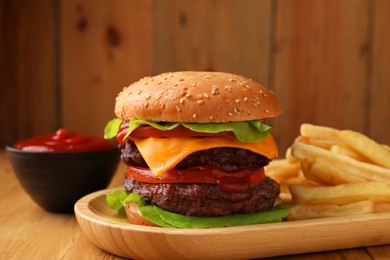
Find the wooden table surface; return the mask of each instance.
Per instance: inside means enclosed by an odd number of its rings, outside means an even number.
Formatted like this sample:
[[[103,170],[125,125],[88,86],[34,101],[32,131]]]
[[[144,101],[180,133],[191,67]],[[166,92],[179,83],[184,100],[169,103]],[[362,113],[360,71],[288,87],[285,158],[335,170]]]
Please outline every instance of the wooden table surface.
[[[89,241],[80,228],[73,214],[57,214],[46,212],[34,203],[24,191],[17,180],[4,150],[0,150],[0,259],[123,259],[109,253],[102,251]],[[390,245],[378,246],[305,254],[301,255],[277,257],[272,259],[390,259]],[[121,186],[122,180],[123,165],[121,164],[118,168],[117,172],[109,187],[117,187]]]

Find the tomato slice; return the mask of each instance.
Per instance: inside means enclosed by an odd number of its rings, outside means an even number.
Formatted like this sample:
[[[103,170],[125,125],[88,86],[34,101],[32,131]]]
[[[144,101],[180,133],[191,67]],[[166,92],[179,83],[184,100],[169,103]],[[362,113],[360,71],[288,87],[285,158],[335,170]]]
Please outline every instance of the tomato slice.
[[[216,133],[208,133],[196,132],[189,129],[181,125],[180,125],[175,128],[171,130],[160,130],[148,125],[144,125],[137,128],[130,134],[129,138],[141,138],[156,137],[160,138],[179,137],[233,137],[235,136],[233,132],[227,131]],[[128,123],[124,121],[121,126],[117,135],[117,139],[118,143],[123,144],[124,142],[124,138],[128,131]]]
[[[128,166],[126,172],[126,176],[141,182],[154,183],[203,183],[216,184],[220,190],[228,192],[247,192],[251,185],[256,185],[262,183],[265,177],[264,172],[264,168],[260,168],[255,170],[251,169],[240,169],[232,171],[226,171],[214,165],[204,165],[200,166],[194,167],[188,169],[178,170],[170,170],[157,179],[150,170],[149,168],[134,166]]]

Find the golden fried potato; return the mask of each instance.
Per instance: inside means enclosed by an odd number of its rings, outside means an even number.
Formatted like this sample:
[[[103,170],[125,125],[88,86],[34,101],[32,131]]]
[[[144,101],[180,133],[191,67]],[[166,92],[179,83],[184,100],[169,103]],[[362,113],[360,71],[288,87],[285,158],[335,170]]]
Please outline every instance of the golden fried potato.
[[[375,212],[375,203],[371,201],[365,200],[343,205],[330,204],[312,205],[296,205],[291,209],[289,214],[287,218],[289,220],[295,220],[310,219],[332,217],[343,216],[364,214],[373,213]]]
[[[371,161],[380,166],[390,169],[390,152],[384,147],[380,144],[361,133],[350,130],[344,130],[340,132],[339,131],[338,135],[341,140],[360,153],[371,160]]]
[[[294,204],[333,204],[342,205],[364,200],[370,200],[376,202],[390,202],[390,184],[374,182],[364,182],[362,183],[356,183],[344,184],[333,186],[319,186],[297,185],[290,185],[290,190]]]

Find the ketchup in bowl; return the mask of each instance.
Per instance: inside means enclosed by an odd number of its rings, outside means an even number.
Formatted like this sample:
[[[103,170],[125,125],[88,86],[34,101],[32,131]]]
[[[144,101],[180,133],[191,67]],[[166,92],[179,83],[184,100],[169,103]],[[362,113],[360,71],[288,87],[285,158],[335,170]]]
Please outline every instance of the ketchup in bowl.
[[[110,141],[103,139],[105,138],[73,132],[68,131],[62,128],[53,133],[52,133],[16,142],[13,146],[15,148],[27,151],[46,152],[76,152],[91,151],[106,150],[111,149],[116,147],[116,145]]]

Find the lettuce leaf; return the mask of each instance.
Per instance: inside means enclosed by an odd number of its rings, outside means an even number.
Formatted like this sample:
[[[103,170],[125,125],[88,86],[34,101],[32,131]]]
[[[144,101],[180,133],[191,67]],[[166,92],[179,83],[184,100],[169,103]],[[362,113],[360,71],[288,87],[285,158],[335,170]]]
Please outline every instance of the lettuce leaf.
[[[260,141],[266,138],[272,129],[269,125],[264,124],[259,120],[255,120],[251,121],[234,122],[224,123],[214,123],[202,124],[182,123],[183,126],[197,132],[210,133],[216,133],[226,131],[232,131],[241,142],[253,142]]]
[[[112,191],[107,194],[106,195],[106,202],[109,208],[110,208],[117,211],[122,209],[123,207],[123,202],[129,195],[127,192],[122,189],[119,189]]]
[[[124,138],[127,138],[131,133],[133,131],[140,126],[146,124],[155,128],[159,130],[165,131],[174,129],[175,128],[180,125],[180,123],[168,122],[163,122],[157,123],[140,119],[130,119],[129,125],[128,132]]]
[[[109,139],[114,138],[117,134],[119,130],[120,126],[122,122],[122,120],[117,118],[113,118],[115,119],[110,120],[106,125],[104,129],[104,137],[105,139]]]
[[[271,210],[263,212],[246,214],[235,214],[227,216],[215,217],[205,217],[187,216],[180,214],[166,211],[152,204],[147,204],[145,200],[139,195],[135,193],[130,193],[124,199],[121,192],[114,191],[107,194],[107,198],[111,196],[111,200],[118,199],[121,205],[127,202],[131,202],[138,203],[138,209],[141,215],[146,219],[163,227],[176,228],[210,228],[256,224],[280,222],[288,215],[289,211],[293,206],[292,205],[283,203],[276,206]],[[117,203],[112,203],[113,205],[117,205]]]
[[[209,133],[216,133],[226,131],[232,131],[240,141],[245,142],[253,142],[260,141],[266,138],[272,130],[271,127],[263,123],[259,120],[243,121],[239,122],[217,123],[188,123],[166,122],[160,122],[158,123],[145,120],[137,119],[131,119],[129,123],[129,127],[128,132],[125,137],[126,139],[131,133],[131,132],[142,125],[148,125],[163,131],[171,130],[181,125],[196,132]],[[115,137],[118,132],[122,120],[118,119],[114,119],[109,121],[105,128],[104,133],[104,138],[109,139]]]

